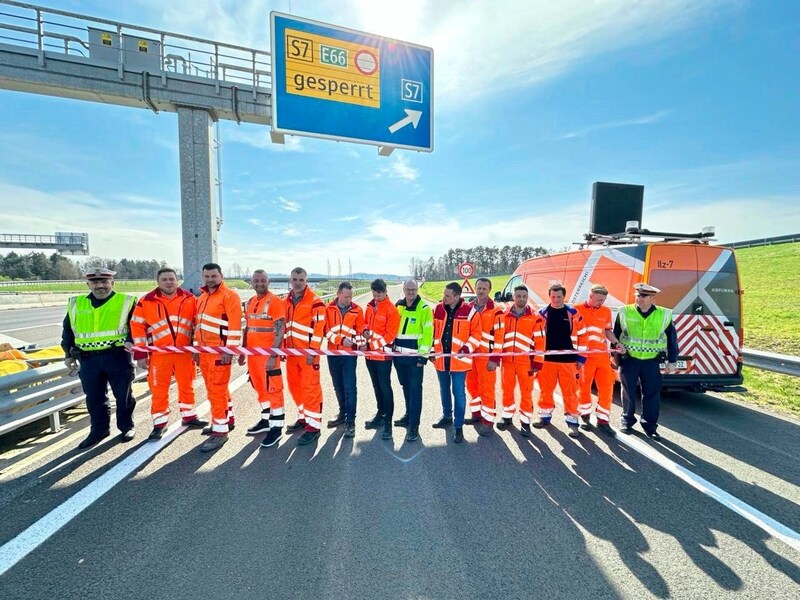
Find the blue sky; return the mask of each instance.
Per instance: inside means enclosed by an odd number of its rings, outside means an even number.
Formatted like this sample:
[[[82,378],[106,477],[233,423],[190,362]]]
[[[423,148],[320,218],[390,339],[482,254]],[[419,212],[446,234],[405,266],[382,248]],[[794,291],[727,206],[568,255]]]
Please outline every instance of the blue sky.
[[[564,248],[587,231],[592,181],[612,181],[645,184],[644,226],[654,230],[693,231],[713,224],[721,242],[800,232],[800,3],[792,1],[548,1],[442,2],[199,0],[132,0],[113,2],[49,1],[49,7],[268,50],[270,9],[433,47],[435,55],[435,150],[431,153],[400,151],[381,158],[372,146],[293,137],[284,146],[272,145],[267,127],[221,123],[225,223],[219,236],[221,265],[284,272],[299,264],[314,272],[347,271],[349,260],[354,271],[406,274],[411,257],[437,257],[452,247],[515,244]],[[10,92],[0,91],[2,233],[89,232],[92,253],[103,257],[154,258],[181,266],[177,115]]]

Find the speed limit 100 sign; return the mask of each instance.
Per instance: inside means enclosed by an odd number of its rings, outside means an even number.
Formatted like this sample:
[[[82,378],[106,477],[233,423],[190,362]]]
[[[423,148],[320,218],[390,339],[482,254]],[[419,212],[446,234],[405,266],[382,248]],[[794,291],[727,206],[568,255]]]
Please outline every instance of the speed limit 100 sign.
[[[464,278],[468,278],[474,275],[475,269],[473,265],[468,262],[464,262],[459,265],[458,270],[459,274]]]

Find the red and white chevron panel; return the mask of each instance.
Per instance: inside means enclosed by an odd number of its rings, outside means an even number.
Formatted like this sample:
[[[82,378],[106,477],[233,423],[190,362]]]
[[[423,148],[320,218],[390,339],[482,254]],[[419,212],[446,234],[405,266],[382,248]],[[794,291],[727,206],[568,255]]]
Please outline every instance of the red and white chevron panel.
[[[727,375],[737,373],[737,358],[739,354],[739,336],[737,331],[723,325],[723,318],[703,315],[684,315],[675,315],[673,319],[677,334],[680,356],[690,356],[692,360],[685,374]]]

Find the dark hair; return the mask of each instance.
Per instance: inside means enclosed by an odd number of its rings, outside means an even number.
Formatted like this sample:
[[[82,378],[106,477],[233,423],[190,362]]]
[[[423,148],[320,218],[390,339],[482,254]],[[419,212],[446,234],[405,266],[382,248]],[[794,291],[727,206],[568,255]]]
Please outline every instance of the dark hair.
[[[528,290],[527,286],[523,285],[519,285],[515,287],[513,291],[515,292],[520,291],[524,291],[528,294]]]
[[[492,283],[490,279],[482,277],[476,279],[476,285],[481,282],[488,283],[491,291],[492,287]]]
[[[307,272],[304,268],[300,267],[295,267],[291,272],[290,274],[302,274],[307,276]]]
[[[371,290],[375,292],[383,293],[387,292],[387,286],[384,280],[380,278],[373,280],[370,286]]]
[[[158,270],[156,275],[156,279],[157,281],[161,274],[170,272],[174,274],[177,279],[177,273],[175,269],[168,267],[163,267]]]
[[[445,289],[449,289],[455,293],[453,294],[460,296],[462,293],[463,289],[461,285],[456,282],[451,282],[445,286]]]
[[[215,263],[207,263],[202,266],[202,271],[205,271],[218,270],[221,275],[223,273],[221,268],[219,264]]]
[[[340,292],[344,290],[345,289],[350,290],[354,289],[351,283],[347,281],[343,281],[339,284],[338,288],[338,292]]]
[[[566,288],[562,285],[559,283],[555,283],[557,284],[552,284],[548,289],[548,294],[549,294],[555,291],[559,291],[564,295],[566,296]]]

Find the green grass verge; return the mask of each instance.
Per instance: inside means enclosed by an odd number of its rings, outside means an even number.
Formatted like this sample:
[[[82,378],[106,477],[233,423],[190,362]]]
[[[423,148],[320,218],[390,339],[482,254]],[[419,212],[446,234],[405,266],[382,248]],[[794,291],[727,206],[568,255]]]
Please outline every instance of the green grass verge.
[[[748,367],[744,367],[743,371],[745,392],[726,392],[723,397],[732,398],[768,408],[800,418],[800,378]]]
[[[420,295],[427,300],[438,302],[442,299],[445,286],[452,281],[460,283],[464,280],[461,279],[456,279],[449,281],[426,281],[420,288]],[[502,290],[510,276],[508,275],[502,275],[498,276],[488,277],[492,283],[492,290],[491,295],[493,298],[494,292]],[[475,282],[473,278],[470,281],[474,287]]]

